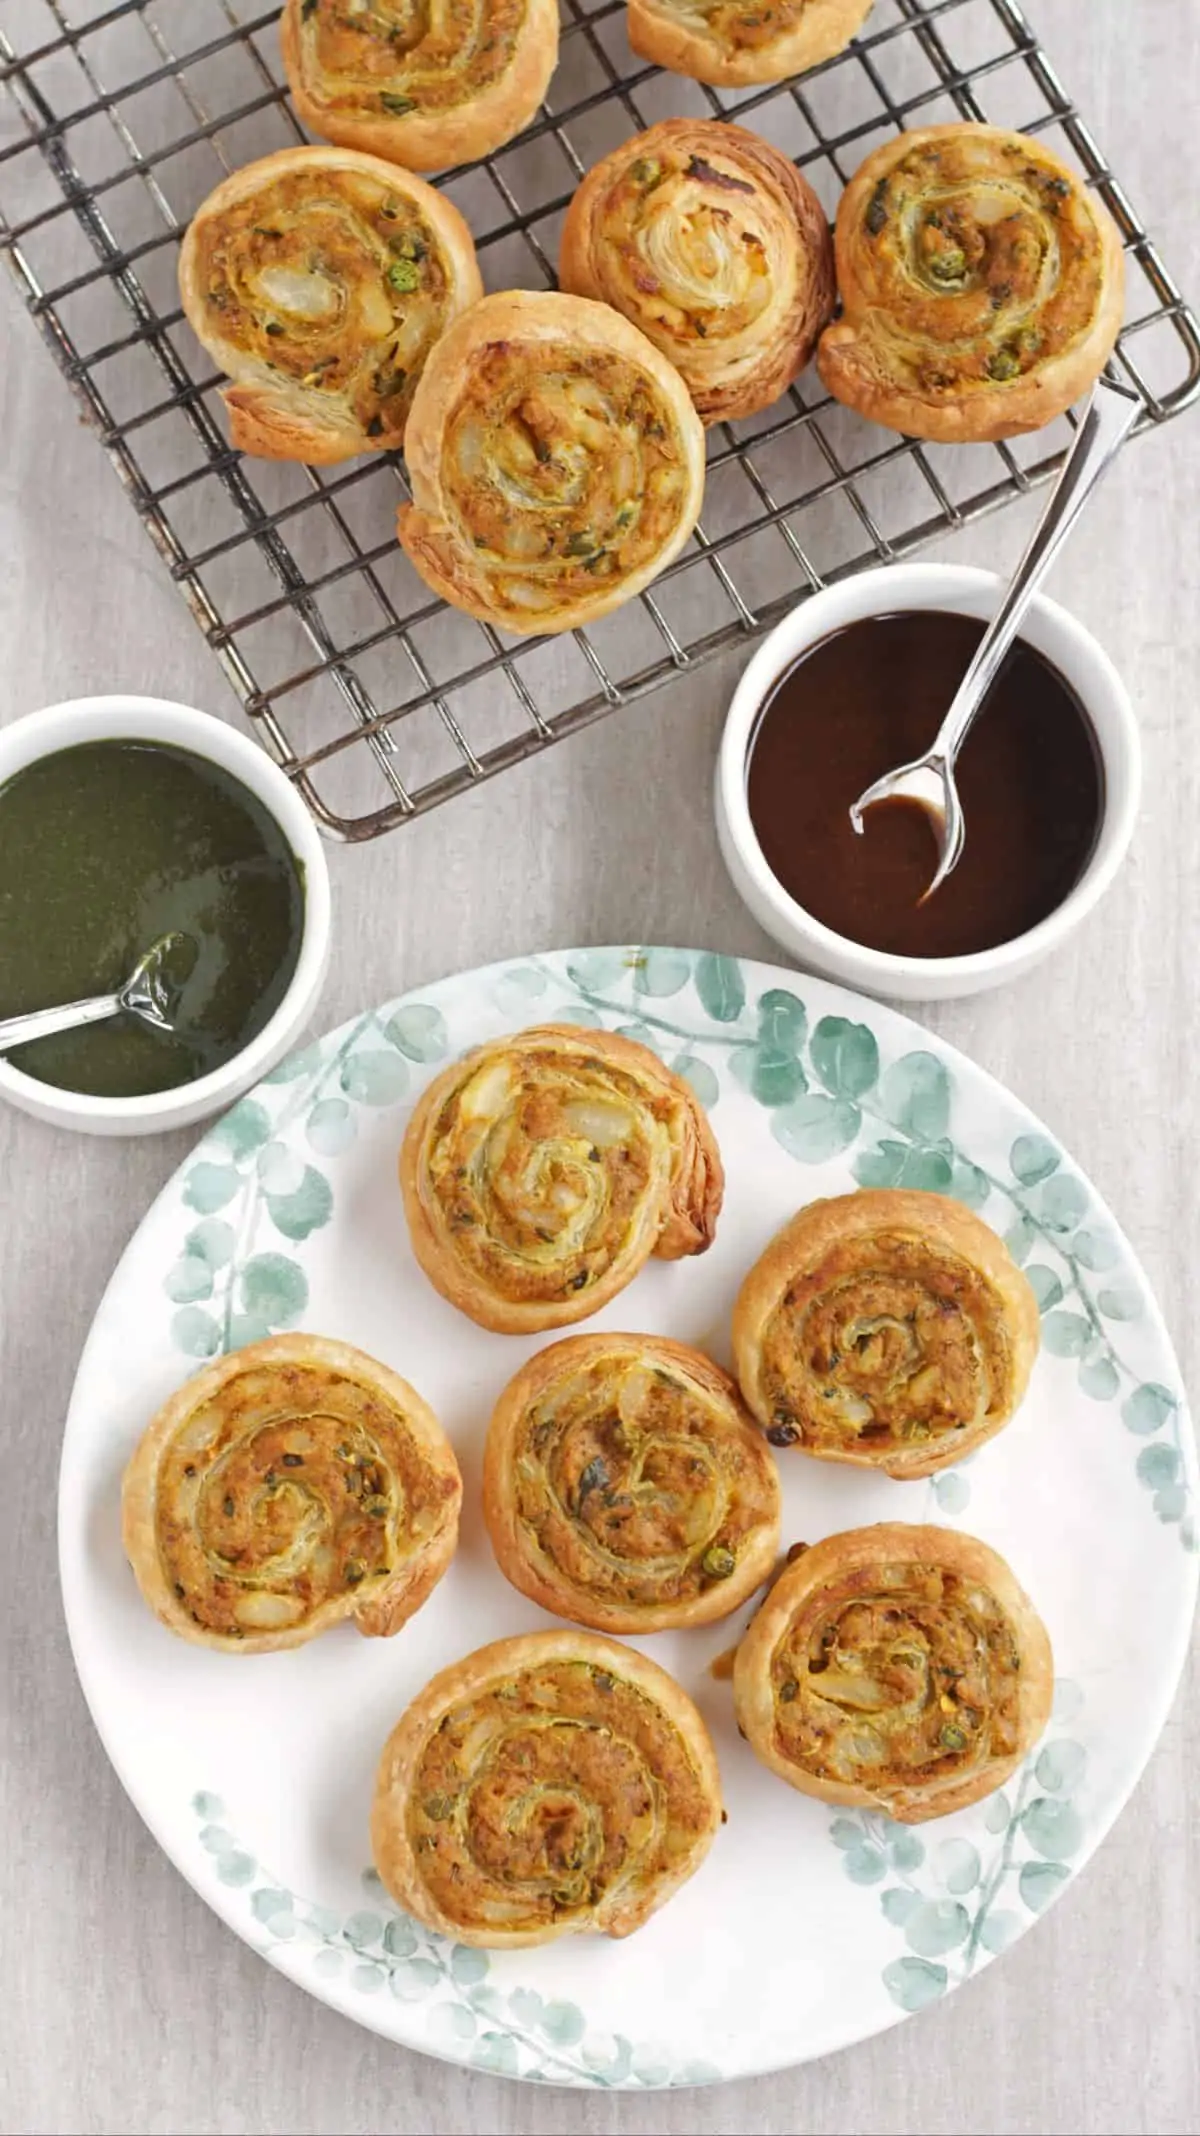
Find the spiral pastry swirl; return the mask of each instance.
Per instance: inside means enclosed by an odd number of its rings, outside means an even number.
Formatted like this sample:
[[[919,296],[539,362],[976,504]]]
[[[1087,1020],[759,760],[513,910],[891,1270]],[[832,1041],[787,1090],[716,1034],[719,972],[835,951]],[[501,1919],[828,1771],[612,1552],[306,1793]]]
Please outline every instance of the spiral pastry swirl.
[[[1049,1717],[1053,1686],[1052,1652],[1046,1629],[1002,1557],[973,1537],[935,1527],[882,1524],[827,1538],[802,1554],[777,1580],[737,1651],[733,1691],[739,1724],[758,1757],[797,1789],[832,1803],[878,1808],[900,1822],[914,1824],[964,1807],[1002,1786],[1039,1738]]]
[[[820,375],[833,396],[889,428],[934,441],[997,440],[1040,428],[1091,387],[1114,347],[1124,311],[1124,263],[1120,239],[1110,214],[1073,171],[1035,139],[965,121],[899,135],[868,156],[841,198],[834,247],[844,315],[822,336],[817,358]]]
[[[811,357],[818,335],[833,313],[835,297],[832,246],[824,212],[808,184],[788,159],[746,129],[724,122],[673,119],[639,134],[594,168],[574,195],[564,228],[559,275],[563,289],[607,302],[638,326],[678,369],[705,424],[752,415],[776,400]]]
[[[543,98],[558,58],[559,24],[555,0],[286,0],[281,25],[282,57],[298,113],[314,132],[342,145],[364,150],[416,170],[447,168],[475,160],[500,147],[532,120]]]
[[[169,1628],[191,1642],[232,1653],[258,1652],[299,1645],[350,1616],[364,1633],[390,1637],[419,1608],[445,1571],[456,1549],[461,1482],[454,1455],[436,1418],[410,1386],[387,1368],[347,1345],[301,1333],[275,1337],[215,1361],[180,1388],[151,1422],[126,1469],[122,1503],[124,1545],[145,1601]]]
[[[671,1260],[706,1250],[713,1238],[724,1189],[720,1157],[703,1109],[687,1084],[637,1043],[603,1031],[548,1025],[490,1042],[449,1067],[429,1085],[411,1116],[400,1157],[401,1184],[415,1257],[440,1294],[484,1327],[507,1333],[535,1332],[585,1318],[622,1290],[652,1255]]]
[[[484,621],[517,633],[561,631],[603,616],[648,584],[683,548],[700,514],[705,462],[703,431],[680,375],[639,331],[607,306],[555,293],[508,292],[487,297],[454,325],[437,346],[416,393],[406,446],[413,502],[399,511],[398,538],[424,581],[446,600]]]
[[[878,1468],[897,1478],[921,1477],[962,1458],[1003,1427],[1022,1399],[1039,1342],[1040,1319],[1033,1291],[996,1234],[968,1209],[938,1194],[879,1189],[812,1204],[786,1225],[745,1279],[734,1308],[733,1349],[741,1392],[773,1445],[795,1445],[818,1458]]]
[[[840,52],[865,21],[874,0],[628,0],[628,34],[633,50],[647,60],[709,85],[734,87],[781,80],[809,69]]]
[[[570,1933],[599,1932],[621,1938],[639,1927],[701,1865],[721,1818],[720,1780],[713,1748],[696,1707],[667,1673],[625,1645],[565,1628],[501,1641],[479,1650],[435,1677],[402,1717],[382,1752],[372,1814],[372,1851],[383,1882],[397,1902],[424,1923],[465,1943],[499,1948],[544,1943]]]
[[[779,1542],[779,1486],[775,1465],[727,1376],[700,1353],[655,1336],[598,1334],[567,1339],[540,1352],[509,1384],[493,1413],[484,1456],[484,1513],[499,1564],[514,1586],[552,1612],[604,1631],[637,1633],[715,1621],[737,1608],[770,1574]]]
[[[185,313],[203,346],[234,383],[223,390],[234,445],[250,454],[322,464],[401,445],[416,384],[433,344],[450,321],[481,295],[482,286],[470,233],[454,206],[422,180],[369,156],[340,149],[298,149],[274,154],[231,175],[204,202],[187,232],[181,253],[180,282]]]

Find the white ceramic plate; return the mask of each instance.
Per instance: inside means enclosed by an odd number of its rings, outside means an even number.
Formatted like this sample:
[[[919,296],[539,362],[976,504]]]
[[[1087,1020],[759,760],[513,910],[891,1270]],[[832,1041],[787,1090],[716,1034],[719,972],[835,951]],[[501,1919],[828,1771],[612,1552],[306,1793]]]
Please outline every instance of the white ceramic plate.
[[[900,1016],[809,977],[705,954],[649,949],[560,952],[451,979],[360,1018],[285,1063],[206,1137],[151,1210],[116,1269],[81,1362],[64,1443],[60,1514],[61,1579],[77,1667],[106,1749],[149,1828],[195,1888],[236,1931],[306,1990],[391,2039],[467,2064],[548,2082],[640,2088],[741,2076],[795,2063],[867,2036],[946,1993],[1026,1931],[1095,1849],[1145,1766],[1172,1699],[1189,1634],[1197,1584],[1196,1457],[1175,1361],[1147,1282],[1098,1196],[1021,1105],[971,1064]],[[728,1686],[708,1671],[747,1619],[638,1642],[681,1679],[706,1714],[719,1749],[729,1821],[695,1879],[629,1942],[569,1938],[544,1949],[492,1954],[449,1945],[394,1911],[369,1867],[368,1806],[377,1757],[392,1722],[433,1672],[481,1643],[550,1621],[508,1587],[492,1562],[479,1511],[481,1446],[493,1397],[536,1343],[481,1332],[435,1295],[411,1259],[396,1182],[395,1155],[411,1102],[439,1061],[486,1037],[552,1017],[622,1028],[658,1048],[710,1104],[729,1179],[716,1245],[701,1260],[652,1265],[591,1325],[660,1331],[727,1357],[728,1314],[739,1279],[779,1223],[804,1201],[858,1184],[904,1183],[957,1193],[1011,1240],[1043,1302],[1043,1350],[1019,1417],[975,1457],[929,1481],[900,1484],[784,1455],[785,1543],[881,1519],[943,1522],[975,1532],[1009,1559],[1050,1626],[1059,1676],[1051,1730],[1008,1790],[971,1810],[913,1831],[874,1815],[840,1815],[783,1787],[737,1738]],[[355,1342],[403,1371],[439,1411],[461,1458],[467,1491],[459,1556],[428,1604],[393,1642],[364,1640],[348,1625],[295,1652],[237,1659],[182,1645],[149,1616],[121,1555],[119,1474],[151,1412],[200,1359],[290,1325]]]

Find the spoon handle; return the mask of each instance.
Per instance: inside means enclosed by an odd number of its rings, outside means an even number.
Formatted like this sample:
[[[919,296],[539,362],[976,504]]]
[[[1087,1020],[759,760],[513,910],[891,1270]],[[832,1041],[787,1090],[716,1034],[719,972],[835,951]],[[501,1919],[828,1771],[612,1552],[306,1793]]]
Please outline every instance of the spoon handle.
[[[1142,407],[1139,397],[1101,377],[1096,384],[1055,487],[999,607],[976,652],[942,724],[930,753],[952,765],[1013,641],[1037,589],[1073,529],[1080,512],[1111,463]]]
[[[0,1021],[0,1053],[36,1040],[109,1019],[121,1011],[122,1003],[119,994],[112,993],[41,1011],[31,1012]]]

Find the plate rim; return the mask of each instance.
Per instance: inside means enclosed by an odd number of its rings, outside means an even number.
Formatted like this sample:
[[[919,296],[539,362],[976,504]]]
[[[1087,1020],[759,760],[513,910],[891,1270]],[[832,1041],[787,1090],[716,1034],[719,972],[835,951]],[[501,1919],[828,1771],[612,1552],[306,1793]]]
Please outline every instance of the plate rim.
[[[83,1412],[81,1386],[108,1307],[133,1246],[175,1189],[180,1175],[223,1114],[199,1124],[200,1132],[130,1230],[98,1300],[77,1363],[65,1415],[57,1481],[56,1538],[60,1595],[75,1674],[101,1745],[130,1802],[168,1862],[219,1920],[284,1979],[334,2012],[387,2042],[474,2075],[489,2074],[547,2089],[651,2096],[662,2090],[710,2089],[798,2068],[880,2036],[917,2012],[897,2007],[864,2032],[860,2017],[810,2049],[708,2076],[672,2078],[660,2086],[625,2077],[611,2084],[598,2076],[587,2084],[521,2071],[485,2070],[427,2037],[400,2038],[373,2018],[372,1998],[352,2006],[336,1995],[337,1981],[303,1976],[280,1960],[288,1945],[265,1946],[252,1935],[253,1921],[237,1913],[238,1890],[204,1882],[165,1836],[134,1771],[115,1748],[96,1705],[83,1656],[82,1558],[73,1563],[67,1532],[70,1492],[68,1473],[72,1437]],[[1096,1215],[1111,1229],[1142,1289],[1152,1332],[1173,1366],[1180,1427],[1195,1472],[1200,1451],[1186,1385],[1159,1298],[1125,1229],[1094,1182],[1056,1133],[991,1071],[902,1008],[815,973],[749,955],[662,944],[603,943],[517,950],[489,962],[430,978],[299,1039],[285,1059],[314,1045],[323,1046],[366,1016],[387,1012],[455,982],[487,982],[520,963],[607,954],[629,959],[662,949],[693,961],[714,953],[788,983],[815,984],[847,1006],[914,1031],[954,1068],[965,1070],[1022,1116],[1025,1125],[1049,1137],[1088,1187]],[[1168,1665],[1160,1674],[1143,1755],[1131,1777],[1097,1813],[1087,1848],[1062,1886],[1015,1940],[1020,1943],[1078,1880],[1105,1842],[1147,1772],[1179,1693],[1200,1597],[1200,1554],[1188,1553],[1188,1605],[1180,1611]],[[514,1030],[536,1027],[536,1018],[513,1023]],[[970,1983],[956,1979],[942,2001]],[[1004,1952],[996,1952],[977,1971],[984,1972]],[[266,1077],[244,1095],[252,1098]]]

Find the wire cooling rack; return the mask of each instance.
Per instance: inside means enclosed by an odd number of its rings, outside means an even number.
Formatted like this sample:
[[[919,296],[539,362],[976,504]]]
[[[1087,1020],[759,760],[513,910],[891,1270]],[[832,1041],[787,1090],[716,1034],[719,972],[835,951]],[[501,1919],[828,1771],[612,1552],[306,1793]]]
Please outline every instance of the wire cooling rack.
[[[818,586],[914,550],[1050,478],[1070,435],[1067,421],[1012,445],[941,447],[897,439],[829,401],[811,371],[763,416],[710,432],[704,518],[688,549],[639,601],[568,638],[512,640],[433,601],[394,541],[395,508],[407,493],[402,462],[390,456],[327,472],[245,459],[229,450],[214,370],[182,318],[175,279],[179,238],[200,201],[227,170],[303,138],[282,86],[275,7],[234,0],[4,0],[0,36],[0,243],[27,303],[256,730],[300,786],[322,827],[336,839],[370,839],[761,631]],[[487,287],[552,286],[563,214],[580,175],[630,134],[667,115],[736,115],[796,159],[832,216],[843,183],[870,149],[902,127],[977,117],[1035,133],[1080,165],[1115,215],[1129,256],[1130,316],[1113,365],[1144,401],[1138,428],[1170,419],[1200,392],[1200,329],[1015,0],[880,0],[847,53],[793,81],[744,92],[716,92],[641,64],[629,50],[621,0],[563,0],[562,56],[540,117],[511,147],[443,181],[474,231]]]

